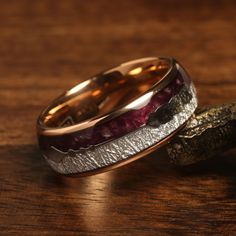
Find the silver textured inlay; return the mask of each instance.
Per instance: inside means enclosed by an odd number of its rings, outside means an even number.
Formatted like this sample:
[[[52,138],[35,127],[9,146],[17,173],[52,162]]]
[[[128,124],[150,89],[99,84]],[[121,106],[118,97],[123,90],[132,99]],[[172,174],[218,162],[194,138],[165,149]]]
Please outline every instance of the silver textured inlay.
[[[197,106],[197,101],[195,88],[191,84],[189,92],[192,96],[188,103],[183,103],[183,98],[185,94],[181,92],[172,99],[169,103],[170,104],[174,102],[182,108],[180,112],[173,115],[172,119],[163,124],[161,124],[157,127],[146,125],[122,137],[90,148],[77,150],[70,150],[67,152],[63,152],[53,147],[51,151],[47,153],[44,153],[45,158],[54,170],[62,174],[71,174],[82,173],[94,170],[111,165],[120,161],[127,159],[157,143],[164,139],[187,121],[194,112]]]

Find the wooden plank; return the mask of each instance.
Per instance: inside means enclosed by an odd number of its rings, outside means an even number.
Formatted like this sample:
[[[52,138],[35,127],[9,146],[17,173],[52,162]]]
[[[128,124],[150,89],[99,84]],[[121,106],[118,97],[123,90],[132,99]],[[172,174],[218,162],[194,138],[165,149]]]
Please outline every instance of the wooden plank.
[[[189,167],[182,168],[171,165],[163,152],[156,152],[141,160],[111,172],[80,179],[62,177],[55,174],[46,164],[39,152],[35,132],[35,123],[40,110],[63,91],[99,71],[127,60],[146,56],[161,55],[175,56],[187,69],[196,83],[201,105],[226,103],[236,99],[235,59],[236,27],[235,1],[206,1],[202,2],[185,0],[178,4],[173,1],[110,1],[104,0],[88,3],[81,1],[31,1],[1,0],[0,14],[0,169],[0,235],[141,235],[236,235],[236,208],[235,191],[236,168],[235,149],[220,155],[211,160]]]

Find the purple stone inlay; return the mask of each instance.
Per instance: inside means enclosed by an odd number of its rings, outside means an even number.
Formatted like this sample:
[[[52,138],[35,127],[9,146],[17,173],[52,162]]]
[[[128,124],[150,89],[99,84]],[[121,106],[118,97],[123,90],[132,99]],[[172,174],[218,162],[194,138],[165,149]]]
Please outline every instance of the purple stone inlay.
[[[44,149],[48,149],[51,145],[62,151],[68,151],[68,149],[78,150],[80,148],[85,148],[118,138],[128,133],[133,131],[142,126],[145,125],[151,113],[155,112],[161,105],[165,104],[175,95],[180,91],[184,84],[188,84],[189,80],[185,73],[180,72],[173,81],[151,98],[150,102],[146,105],[138,110],[134,110],[127,112],[104,123],[98,124],[92,128],[61,136],[43,136],[39,137],[40,146]]]

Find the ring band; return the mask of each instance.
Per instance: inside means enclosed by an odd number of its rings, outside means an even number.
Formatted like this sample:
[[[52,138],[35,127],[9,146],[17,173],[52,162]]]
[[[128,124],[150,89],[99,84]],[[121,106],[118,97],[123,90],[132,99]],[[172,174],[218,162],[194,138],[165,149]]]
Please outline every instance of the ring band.
[[[79,84],[62,95],[41,113],[38,119],[37,126],[39,144],[45,158],[53,169],[57,172],[68,175],[76,174],[81,175],[100,173],[131,162],[145,155],[169,141],[176,132],[183,127],[194,112],[197,106],[197,100],[195,88],[188,75],[180,64],[172,58],[152,57],[127,62],[99,74]]]

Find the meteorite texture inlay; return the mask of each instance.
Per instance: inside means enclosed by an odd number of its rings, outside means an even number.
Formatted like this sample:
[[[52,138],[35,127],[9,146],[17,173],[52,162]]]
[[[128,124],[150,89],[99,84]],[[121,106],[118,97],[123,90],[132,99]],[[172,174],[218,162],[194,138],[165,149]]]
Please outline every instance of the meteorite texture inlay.
[[[182,89],[179,94],[172,98],[166,106],[169,111],[174,111],[179,113],[173,114],[171,119],[167,119],[167,123],[161,123],[157,126],[153,126],[148,124],[128,134],[117,139],[88,148],[82,148],[78,150],[69,150],[66,152],[61,151],[52,146],[50,151],[45,152],[44,155],[51,167],[56,171],[62,174],[79,174],[109,166],[123,160],[125,160],[156,144],[165,138],[186,122],[191,117],[197,106],[196,92],[194,87],[191,83],[188,93],[189,102],[186,102],[186,89]],[[174,103],[177,109],[172,109]],[[181,110],[177,107],[183,108]]]
[[[69,150],[66,152],[61,151],[52,146],[50,151],[44,154],[47,161],[54,170],[62,174],[71,174],[82,173],[112,165],[120,161],[127,159],[159,142],[173,132],[190,118],[197,106],[197,100],[194,86],[191,83],[188,93],[189,101],[186,103],[186,88],[182,89],[179,94],[172,98],[166,106],[171,111],[173,111],[172,118],[168,119],[166,123],[161,123],[157,126],[148,124],[120,138],[95,146],[87,148],[83,148],[78,150]],[[173,110],[173,103],[175,108]]]

